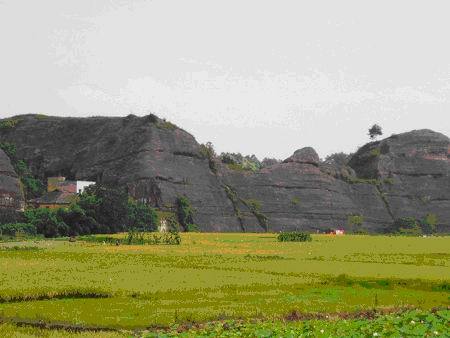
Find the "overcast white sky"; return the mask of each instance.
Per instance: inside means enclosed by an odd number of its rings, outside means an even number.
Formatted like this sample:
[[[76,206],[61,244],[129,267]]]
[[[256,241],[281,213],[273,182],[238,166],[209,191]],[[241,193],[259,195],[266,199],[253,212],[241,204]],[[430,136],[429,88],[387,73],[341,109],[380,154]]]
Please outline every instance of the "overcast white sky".
[[[123,0],[74,0],[68,1],[0,0],[0,117],[23,113],[39,113],[67,116],[146,114],[152,112],[173,122],[194,135],[199,142],[212,141],[217,150],[284,158],[303,146],[313,146],[321,156],[338,151],[353,151],[368,140],[367,128],[377,121],[388,135],[413,129],[430,128],[450,136],[450,1],[400,1],[350,1],[178,0],[129,1]]]

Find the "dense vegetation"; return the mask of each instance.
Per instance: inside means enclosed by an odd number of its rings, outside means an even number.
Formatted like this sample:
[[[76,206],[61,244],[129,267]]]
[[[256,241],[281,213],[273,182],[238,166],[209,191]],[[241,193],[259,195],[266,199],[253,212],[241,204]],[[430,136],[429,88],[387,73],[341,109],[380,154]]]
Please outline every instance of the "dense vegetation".
[[[0,149],[2,149],[10,159],[15,171],[18,175],[21,182],[24,188],[25,198],[30,199],[39,196],[44,192],[44,186],[40,180],[34,177],[26,162],[22,160],[17,158],[17,152],[16,147],[14,144],[6,142],[0,142]]]
[[[124,231],[151,232],[156,230],[158,221],[156,211],[145,204],[131,199],[124,190],[100,185],[94,185],[87,188],[69,207],[53,209],[41,208],[29,208],[24,213],[26,224],[3,224],[0,229],[5,229],[2,234],[12,235],[20,231],[29,234],[40,234],[46,237],[72,236],[102,233],[114,233]]]
[[[190,232],[199,230],[198,226],[194,222],[194,209],[191,204],[190,200],[185,196],[178,196],[176,200],[176,205],[177,211],[178,221],[183,227],[185,231],[190,231]]]
[[[395,220],[393,226],[388,226],[387,230],[388,233],[393,233],[407,235],[414,235],[431,234],[436,231],[436,226],[438,222],[437,216],[431,213],[426,215],[423,219],[419,219],[412,217],[408,217],[400,218]]]
[[[259,320],[252,322],[248,322],[232,320],[227,320],[200,325],[186,324],[173,326],[168,332],[154,333],[147,335],[147,337],[191,337],[195,336],[208,337],[233,337],[237,336],[248,337],[359,337],[396,337],[400,336],[407,337],[447,337],[450,314],[449,310],[442,309],[434,311],[425,311],[417,310],[383,315],[369,310],[361,314],[360,318],[343,318],[335,317],[329,320],[321,319],[302,321],[296,321],[296,314],[294,313],[284,321],[267,321]]]
[[[304,242],[311,241],[312,239],[311,235],[309,233],[297,232],[282,232],[277,236],[277,240],[281,242]]]

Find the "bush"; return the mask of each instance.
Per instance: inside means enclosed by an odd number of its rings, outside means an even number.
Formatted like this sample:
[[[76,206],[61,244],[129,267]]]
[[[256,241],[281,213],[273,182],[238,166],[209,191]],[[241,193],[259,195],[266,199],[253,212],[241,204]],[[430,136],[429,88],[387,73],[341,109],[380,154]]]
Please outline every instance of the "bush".
[[[20,233],[32,236],[35,236],[37,232],[36,233],[36,228],[33,224],[27,223],[10,223],[6,224],[0,224],[0,236],[2,235],[13,236],[13,237]]]
[[[16,147],[14,144],[7,142],[1,142],[0,145],[0,150],[1,148],[12,161],[15,158],[16,154]]]
[[[68,226],[61,220],[57,217],[57,213],[54,210],[42,208],[36,209],[29,209],[25,211],[25,216],[28,222],[35,226],[37,233],[44,235],[46,237],[52,237],[67,236],[69,232]]]
[[[362,215],[352,215],[348,216],[348,225],[351,226],[361,226],[363,224],[364,218]]]
[[[183,227],[185,231],[189,231],[189,225],[193,225],[194,223],[193,217],[194,215],[194,210],[189,200],[186,196],[179,196],[176,201],[177,213],[178,221]]]
[[[221,153],[220,158],[222,163],[227,164],[228,168],[232,170],[241,171],[251,171],[256,172],[262,168],[262,164],[255,155],[248,156],[248,155],[244,157],[241,153]]]
[[[396,219],[392,228],[392,232],[400,234],[418,235],[422,234],[422,230],[418,221],[413,217],[405,217],[397,219]]]
[[[280,242],[303,242],[312,241],[311,235],[309,233],[299,232],[282,232],[277,236],[277,240]]]
[[[64,222],[68,227],[68,236],[74,236],[103,232],[107,232],[107,229],[103,228],[95,219],[91,217],[86,215],[85,211],[77,204],[73,204],[68,208],[61,208],[56,211],[57,217],[60,221]]]
[[[155,231],[157,228],[158,217],[154,209],[151,208],[147,205],[141,202],[136,201],[129,197],[128,204],[127,224],[129,229],[135,229],[139,231]]]
[[[425,218],[420,223],[423,233],[427,234],[431,234],[435,232],[436,232],[436,226],[438,222],[438,219],[436,215],[431,213],[429,214],[427,214]]]
[[[217,165],[215,161],[216,155],[213,145],[210,141],[205,144],[201,144],[200,147],[200,154],[204,157],[202,158],[208,159],[209,166],[210,170],[214,173],[217,173]]]
[[[413,217],[407,217],[396,219],[392,228],[388,232],[401,234],[414,235],[431,234],[436,231],[436,226],[438,222],[437,216],[431,213],[426,215],[424,219],[420,220]]]
[[[17,118],[12,118],[8,119],[0,121],[0,129],[11,129],[15,127],[21,120]]]
[[[370,151],[370,155],[373,157],[377,157],[381,155],[381,150],[379,148],[375,148]]]

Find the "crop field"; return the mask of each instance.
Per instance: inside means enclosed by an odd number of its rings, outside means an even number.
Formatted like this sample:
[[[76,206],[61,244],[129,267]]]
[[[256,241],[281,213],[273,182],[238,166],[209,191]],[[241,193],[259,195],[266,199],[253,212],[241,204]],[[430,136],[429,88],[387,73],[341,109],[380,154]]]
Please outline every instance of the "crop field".
[[[311,243],[277,242],[275,234],[227,234],[183,233],[181,245],[114,245],[81,241],[51,240],[0,243],[0,336],[20,336],[35,335],[61,337],[68,336],[90,337],[198,335],[209,336],[298,336],[302,334],[343,336],[346,325],[366,336],[378,330],[381,336],[397,327],[419,335],[447,336],[450,300],[450,237],[345,236],[314,235]]]

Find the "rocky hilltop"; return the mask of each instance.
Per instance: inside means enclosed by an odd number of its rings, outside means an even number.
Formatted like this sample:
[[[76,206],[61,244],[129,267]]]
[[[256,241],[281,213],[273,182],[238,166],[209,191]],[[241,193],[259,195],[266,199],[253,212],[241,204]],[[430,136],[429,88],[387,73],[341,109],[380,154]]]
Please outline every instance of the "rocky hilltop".
[[[0,122],[0,142],[15,145],[17,157],[27,163],[34,175],[44,181],[48,176],[63,175],[70,179],[89,180],[126,186],[131,195],[161,209],[172,209],[177,195],[186,195],[196,210],[195,221],[203,231],[278,231],[283,229],[316,230],[340,227],[348,229],[356,226],[370,232],[382,231],[400,217],[423,217],[429,213],[435,214],[439,220],[438,228],[442,231],[450,231],[450,182],[449,137],[429,130],[420,130],[398,135],[365,145],[353,156],[347,167],[322,163],[313,148],[301,148],[284,161],[255,172],[234,170],[208,157],[193,136],[172,124],[153,115],[142,117],[130,116],[123,118],[96,117],[86,118],[66,118],[37,115],[21,115]],[[2,192],[16,189],[0,180]],[[1,167],[7,166],[8,158],[0,154]],[[359,217],[360,224],[351,224],[350,217]],[[9,171],[9,177],[16,177]]]

